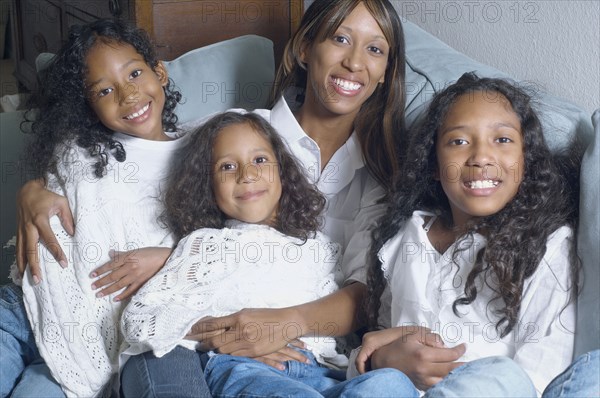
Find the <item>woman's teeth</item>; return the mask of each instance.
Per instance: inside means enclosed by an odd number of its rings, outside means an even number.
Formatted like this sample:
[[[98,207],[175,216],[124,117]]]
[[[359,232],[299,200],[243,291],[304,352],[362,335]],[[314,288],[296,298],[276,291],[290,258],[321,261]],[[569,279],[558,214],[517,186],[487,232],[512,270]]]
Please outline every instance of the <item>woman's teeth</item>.
[[[139,111],[125,117],[127,120],[131,120],[140,116],[144,114],[149,108],[150,104],[148,104],[145,106],[140,110]]]
[[[477,180],[475,181],[471,181],[466,184],[472,189],[478,189],[491,188],[496,187],[499,183],[499,181],[489,180]]]
[[[353,82],[339,78],[334,78],[333,80],[335,84],[345,90],[352,91],[357,90],[362,86],[360,85],[362,84]]]

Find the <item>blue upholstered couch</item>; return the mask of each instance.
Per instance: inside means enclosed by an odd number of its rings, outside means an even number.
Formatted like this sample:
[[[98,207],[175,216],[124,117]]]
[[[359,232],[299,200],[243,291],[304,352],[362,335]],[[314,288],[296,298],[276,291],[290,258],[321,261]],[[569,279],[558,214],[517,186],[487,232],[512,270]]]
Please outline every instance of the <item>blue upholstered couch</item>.
[[[178,111],[181,123],[212,113],[234,107],[264,108],[274,75],[273,45],[269,40],[255,36],[246,36],[194,50],[166,64],[170,75],[182,91],[185,101]],[[538,100],[547,139],[553,150],[561,150],[570,146],[577,140],[587,148],[581,169],[581,225],[578,235],[580,253],[584,268],[584,287],[578,303],[577,353],[600,347],[600,241],[599,232],[600,110],[594,114],[595,131],[592,122],[592,117],[576,106],[560,98],[541,93]],[[407,122],[412,124],[422,113],[433,94],[468,71],[475,71],[481,76],[510,77],[500,71],[476,62],[451,48],[407,20],[404,24],[406,38],[407,60]],[[19,155],[23,147],[24,135],[20,130],[21,112],[0,113],[0,161],[2,166],[0,242],[4,245],[15,235],[15,194],[22,182],[26,165],[19,163]],[[0,268],[0,283],[7,283],[8,269],[14,258],[14,248],[9,245],[2,249]]]

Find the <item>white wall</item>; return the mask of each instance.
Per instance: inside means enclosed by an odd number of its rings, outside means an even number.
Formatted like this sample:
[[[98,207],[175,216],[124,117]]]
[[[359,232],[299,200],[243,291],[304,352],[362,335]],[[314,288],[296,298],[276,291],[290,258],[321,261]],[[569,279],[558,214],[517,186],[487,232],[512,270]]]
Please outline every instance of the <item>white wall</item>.
[[[474,59],[503,71],[517,79],[534,82],[549,92],[574,102],[590,113],[600,106],[600,0],[554,0],[520,1],[507,0],[493,1],[419,1],[391,0],[401,16],[415,23],[453,47]],[[305,7],[313,1],[305,0]]]

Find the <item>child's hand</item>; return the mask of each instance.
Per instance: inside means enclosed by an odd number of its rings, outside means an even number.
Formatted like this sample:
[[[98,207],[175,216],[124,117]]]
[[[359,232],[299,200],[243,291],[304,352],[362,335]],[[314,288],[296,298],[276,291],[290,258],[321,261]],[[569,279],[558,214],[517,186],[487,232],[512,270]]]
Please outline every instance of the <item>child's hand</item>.
[[[404,336],[420,332],[430,336],[428,340],[432,340],[432,343],[426,343],[427,345],[436,344],[443,347],[443,342],[434,336],[439,337],[426,328],[418,328],[415,326],[409,326],[407,327],[397,327],[366,333],[363,338],[359,353],[356,358],[355,363],[357,370],[362,374],[370,370],[370,366],[368,364],[373,353],[382,347],[387,345]]]
[[[126,289],[112,300],[119,301],[128,298],[137,292],[142,285],[158,272],[162,267],[171,253],[171,249],[162,247],[147,247],[126,252],[112,251],[109,254],[112,260],[93,271],[90,276],[94,278],[100,275],[106,274],[92,284],[92,289],[99,289],[108,286],[96,294],[97,297],[102,297],[113,293],[124,288]]]
[[[288,308],[280,309],[245,309],[227,316],[202,319],[195,324],[186,338],[201,342],[200,347],[201,351],[215,350],[220,353],[253,358],[268,356],[283,349],[289,343],[302,336],[302,332],[295,321],[297,315],[292,309]],[[226,330],[219,334],[215,335],[215,330]]]
[[[394,328],[375,333],[382,333],[381,337],[365,335],[363,339],[363,348],[367,345],[367,350],[363,356],[361,352],[357,358],[357,368],[359,357],[364,364],[366,355],[371,350],[371,365],[373,369],[386,368],[395,368],[405,373],[419,390],[426,390],[444,378],[451,370],[462,365],[462,362],[456,362],[467,350],[464,344],[451,348],[446,348],[439,336],[427,328],[410,326],[401,328]],[[391,339],[394,333],[399,337],[385,345],[380,345]],[[380,346],[373,351],[372,347]],[[398,329],[394,332],[387,331]]]
[[[56,214],[61,221],[63,227],[67,233],[74,235],[73,218],[66,198],[46,190],[42,179],[28,181],[19,191],[17,199],[17,228],[16,251],[16,261],[20,274],[23,275],[28,263],[34,281],[37,285],[41,279],[41,272],[39,266],[38,252],[37,245],[39,241],[43,242],[53,256],[63,267],[67,267],[67,259],[56,238],[49,224],[49,218]]]

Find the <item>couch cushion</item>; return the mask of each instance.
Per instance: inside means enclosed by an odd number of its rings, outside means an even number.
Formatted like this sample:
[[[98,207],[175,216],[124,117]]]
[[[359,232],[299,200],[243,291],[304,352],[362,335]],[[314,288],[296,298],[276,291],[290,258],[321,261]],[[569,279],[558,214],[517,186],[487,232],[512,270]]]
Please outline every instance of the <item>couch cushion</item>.
[[[409,127],[424,113],[429,102],[435,94],[454,82],[463,74],[467,72],[475,72],[481,77],[490,77],[511,78],[507,74],[487,65],[482,64],[455,50],[415,24],[405,19],[403,23],[406,45],[407,70],[406,81],[407,98],[406,119]],[[582,142],[585,147],[591,140],[593,136],[589,115],[579,107],[563,99],[549,94],[529,82],[518,82],[533,92],[537,110],[542,122],[546,139],[552,151],[559,151],[569,148],[576,140]]]
[[[247,35],[189,51],[172,61],[165,62],[169,74],[183,95],[183,102],[175,109],[181,123],[200,118],[214,112],[224,111],[231,108],[243,108],[248,109],[265,108],[274,78],[274,66],[273,43],[268,39],[254,35]]]
[[[581,171],[580,222],[578,233],[578,251],[583,265],[582,278],[583,287],[578,302],[578,309],[575,354],[578,355],[591,350],[600,348],[600,220],[600,188],[599,184],[600,178],[600,108],[592,116],[595,132],[595,138],[586,151],[582,162]]]

